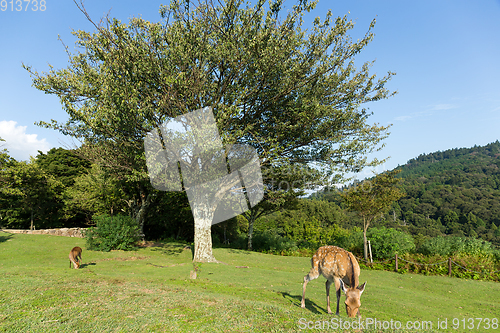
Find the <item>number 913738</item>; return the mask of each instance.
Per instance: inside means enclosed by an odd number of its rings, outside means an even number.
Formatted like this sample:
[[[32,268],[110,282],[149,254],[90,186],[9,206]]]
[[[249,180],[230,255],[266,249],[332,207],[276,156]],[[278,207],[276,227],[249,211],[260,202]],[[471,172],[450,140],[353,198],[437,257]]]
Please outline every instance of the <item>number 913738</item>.
[[[45,11],[46,9],[46,0],[0,0],[0,10],[3,11]]]
[[[498,318],[488,319],[490,318],[464,318],[460,319],[456,318],[453,318],[452,323],[452,328],[456,330],[461,329],[465,330],[468,329],[476,329],[483,330],[483,329],[490,330],[488,329],[497,330],[499,327],[499,322]]]

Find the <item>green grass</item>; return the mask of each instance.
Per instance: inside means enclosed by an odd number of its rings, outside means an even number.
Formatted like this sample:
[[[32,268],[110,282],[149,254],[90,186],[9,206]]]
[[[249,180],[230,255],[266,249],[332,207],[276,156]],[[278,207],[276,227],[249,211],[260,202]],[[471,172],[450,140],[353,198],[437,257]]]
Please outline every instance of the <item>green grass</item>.
[[[310,258],[277,256],[231,249],[214,249],[215,258],[228,264],[202,264],[196,280],[188,279],[193,268],[191,251],[184,249],[185,244],[169,243],[161,247],[142,248],[136,251],[114,251],[105,253],[86,250],[84,239],[39,235],[8,234],[0,232],[0,332],[261,332],[297,332],[309,321],[312,328],[332,319],[348,321],[341,297],[341,318],[326,314],[325,279],[321,277],[309,283],[306,295],[306,309],[300,308],[303,276],[310,270]],[[469,331],[465,329],[452,330],[452,318],[500,318],[500,283],[473,281],[438,276],[406,275],[383,271],[361,270],[360,282],[368,281],[366,290],[361,299],[363,320],[370,318],[382,321],[400,321],[404,327],[407,321],[432,321],[434,331],[443,332]],[[69,269],[68,252],[75,245],[83,248],[83,264],[80,270]],[[448,330],[436,330],[438,319],[448,318]],[[334,292],[331,307],[335,308]],[[362,332],[382,331],[366,329]],[[241,269],[235,266],[250,266]],[[314,331],[336,331],[319,329]]]

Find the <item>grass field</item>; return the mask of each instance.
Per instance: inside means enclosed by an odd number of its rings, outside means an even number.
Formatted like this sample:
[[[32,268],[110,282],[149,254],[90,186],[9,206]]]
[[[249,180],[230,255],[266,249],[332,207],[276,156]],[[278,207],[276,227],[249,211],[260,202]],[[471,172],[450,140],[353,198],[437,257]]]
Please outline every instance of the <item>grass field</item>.
[[[494,318],[500,319],[500,284],[492,282],[470,281],[447,277],[400,274],[383,271],[361,270],[360,282],[368,281],[361,302],[362,320],[348,321],[343,304],[345,297],[341,298],[341,317],[326,314],[325,279],[321,277],[309,283],[306,295],[306,309],[300,308],[303,276],[311,269],[309,258],[276,256],[231,249],[214,249],[215,258],[227,264],[202,264],[196,280],[188,278],[193,268],[191,251],[184,248],[186,244],[170,243],[129,252],[115,251],[105,253],[86,250],[84,239],[42,235],[11,234],[0,232],[0,332],[294,332],[302,330],[318,332],[351,331],[366,332],[391,332],[387,325],[406,327],[407,323],[424,329],[410,331],[462,332],[466,331],[489,332],[500,332],[500,328]],[[83,264],[79,270],[69,269],[68,252],[75,245],[83,248]],[[356,326],[361,323],[366,328],[338,330],[332,329],[331,323]],[[447,329],[438,329],[438,321],[447,320]],[[380,328],[373,327],[376,319]],[[480,322],[478,318],[489,318]]]

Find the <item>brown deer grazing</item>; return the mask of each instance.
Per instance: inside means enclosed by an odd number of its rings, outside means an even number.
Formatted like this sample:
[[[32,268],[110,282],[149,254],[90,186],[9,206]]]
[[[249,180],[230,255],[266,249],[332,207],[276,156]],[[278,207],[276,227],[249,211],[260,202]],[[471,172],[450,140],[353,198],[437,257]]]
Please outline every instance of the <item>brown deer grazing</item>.
[[[365,288],[366,282],[359,287],[359,279],[360,269],[357,261],[353,254],[341,248],[334,246],[325,246],[319,248],[313,256],[311,260],[312,267],[309,273],[304,277],[302,301],[300,306],[305,309],[305,294],[307,283],[312,280],[317,279],[321,273],[327,280],[326,283],[327,309],[329,314],[331,313],[329,293],[332,282],[334,282],[336,291],[337,301],[336,315],[339,315],[340,288],[346,294],[346,312],[349,317],[361,316],[358,308],[361,306],[360,297]],[[350,287],[347,290],[345,284]]]
[[[73,263],[74,268],[77,269],[80,267],[80,262],[82,259],[81,255],[82,253],[82,249],[79,247],[75,247],[70,251],[69,255],[70,265],[69,267],[71,268],[71,264]]]

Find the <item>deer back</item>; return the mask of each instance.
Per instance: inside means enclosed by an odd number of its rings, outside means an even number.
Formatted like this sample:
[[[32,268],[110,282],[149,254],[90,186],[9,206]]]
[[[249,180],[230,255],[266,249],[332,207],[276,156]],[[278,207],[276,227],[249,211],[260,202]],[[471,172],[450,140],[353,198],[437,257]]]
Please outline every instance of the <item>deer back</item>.
[[[355,257],[349,252],[341,248],[334,246],[325,246],[318,249],[318,250],[313,257],[313,267],[316,260],[319,272],[326,278],[332,282],[335,278],[340,278],[345,283],[352,288],[356,288],[359,284],[359,278],[360,270],[359,265]]]

